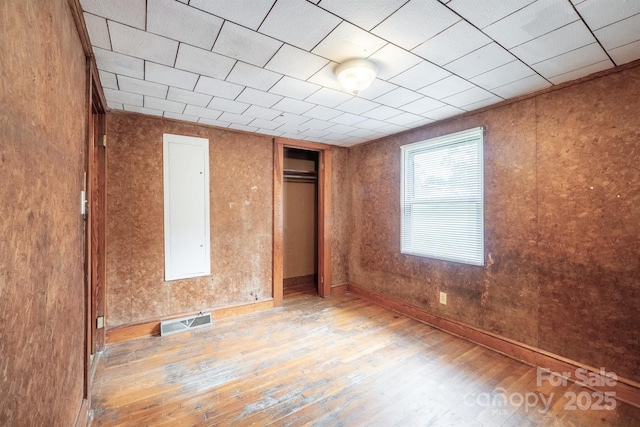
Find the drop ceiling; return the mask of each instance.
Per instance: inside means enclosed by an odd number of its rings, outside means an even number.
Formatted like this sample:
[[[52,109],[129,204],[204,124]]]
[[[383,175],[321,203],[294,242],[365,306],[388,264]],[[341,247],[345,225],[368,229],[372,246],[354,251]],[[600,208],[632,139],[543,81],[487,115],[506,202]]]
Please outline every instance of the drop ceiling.
[[[109,108],[264,134],[344,146],[350,146],[441,120],[633,61],[640,58],[640,0],[206,0],[80,0]],[[378,75],[372,86],[356,95],[341,89],[333,72],[338,64],[352,58],[368,58],[378,66]]]

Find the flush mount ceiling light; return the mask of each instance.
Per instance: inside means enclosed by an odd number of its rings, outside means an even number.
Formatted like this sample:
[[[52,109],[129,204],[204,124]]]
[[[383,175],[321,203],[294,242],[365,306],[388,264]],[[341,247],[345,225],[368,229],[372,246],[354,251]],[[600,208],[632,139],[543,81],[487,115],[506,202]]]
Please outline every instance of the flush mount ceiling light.
[[[351,59],[341,64],[336,68],[335,73],[338,80],[342,87],[355,94],[362,90],[368,88],[376,76],[377,68],[373,62],[365,59]]]

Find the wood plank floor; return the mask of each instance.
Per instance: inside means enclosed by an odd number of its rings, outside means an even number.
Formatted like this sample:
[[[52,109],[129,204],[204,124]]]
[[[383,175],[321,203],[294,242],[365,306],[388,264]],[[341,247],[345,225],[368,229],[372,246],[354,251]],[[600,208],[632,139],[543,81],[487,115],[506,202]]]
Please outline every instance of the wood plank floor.
[[[342,426],[640,426],[640,409],[618,402],[614,410],[566,410],[571,394],[589,391],[571,383],[563,387],[552,387],[547,383],[536,385],[536,369],[348,294],[322,299],[315,296],[315,289],[305,286],[287,289],[283,308],[218,321],[211,327],[165,337],[153,337],[110,345],[102,355],[96,371],[92,393],[93,417],[92,426],[211,426],[215,425]],[[547,412],[541,398],[551,402]]]

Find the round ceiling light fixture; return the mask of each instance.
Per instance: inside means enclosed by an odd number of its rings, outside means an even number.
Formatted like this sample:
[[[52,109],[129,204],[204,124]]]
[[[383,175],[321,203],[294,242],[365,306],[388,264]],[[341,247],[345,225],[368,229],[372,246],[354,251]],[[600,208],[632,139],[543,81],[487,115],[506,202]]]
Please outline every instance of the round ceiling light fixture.
[[[364,59],[351,59],[341,64],[336,68],[335,73],[338,80],[342,87],[355,94],[369,87],[372,82],[375,78],[377,73],[377,66],[371,61]]]

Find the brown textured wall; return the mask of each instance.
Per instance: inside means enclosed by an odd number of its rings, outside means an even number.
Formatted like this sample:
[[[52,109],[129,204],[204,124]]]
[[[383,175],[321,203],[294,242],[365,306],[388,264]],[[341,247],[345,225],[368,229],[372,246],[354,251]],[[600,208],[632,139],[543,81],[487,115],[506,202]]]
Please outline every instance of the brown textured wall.
[[[260,301],[271,298],[272,266],[272,233],[273,145],[270,137],[231,131],[126,113],[109,113],[108,118],[108,154],[107,271],[107,324],[108,328],[218,307]],[[162,133],[167,133],[209,138],[210,152],[211,276],[164,282],[163,186]]]
[[[79,210],[84,166],[86,123],[85,92],[86,84],[85,57],[67,1],[8,0],[0,2],[0,329],[0,426],[73,425],[83,397],[84,335],[83,226]]]
[[[341,147],[332,147],[331,208],[331,230],[332,234],[331,249],[331,280],[333,285],[339,285],[349,283],[349,216],[351,203],[350,199],[349,162],[349,149]]]
[[[504,106],[351,149],[349,156],[352,208],[349,278],[352,283],[432,312],[596,367],[603,367],[635,381],[640,380],[640,312],[640,179],[640,66]],[[400,150],[401,145],[478,126],[485,126],[485,267],[474,267],[399,254],[400,238],[399,230]],[[439,290],[448,292],[448,305],[439,305],[437,298]]]

